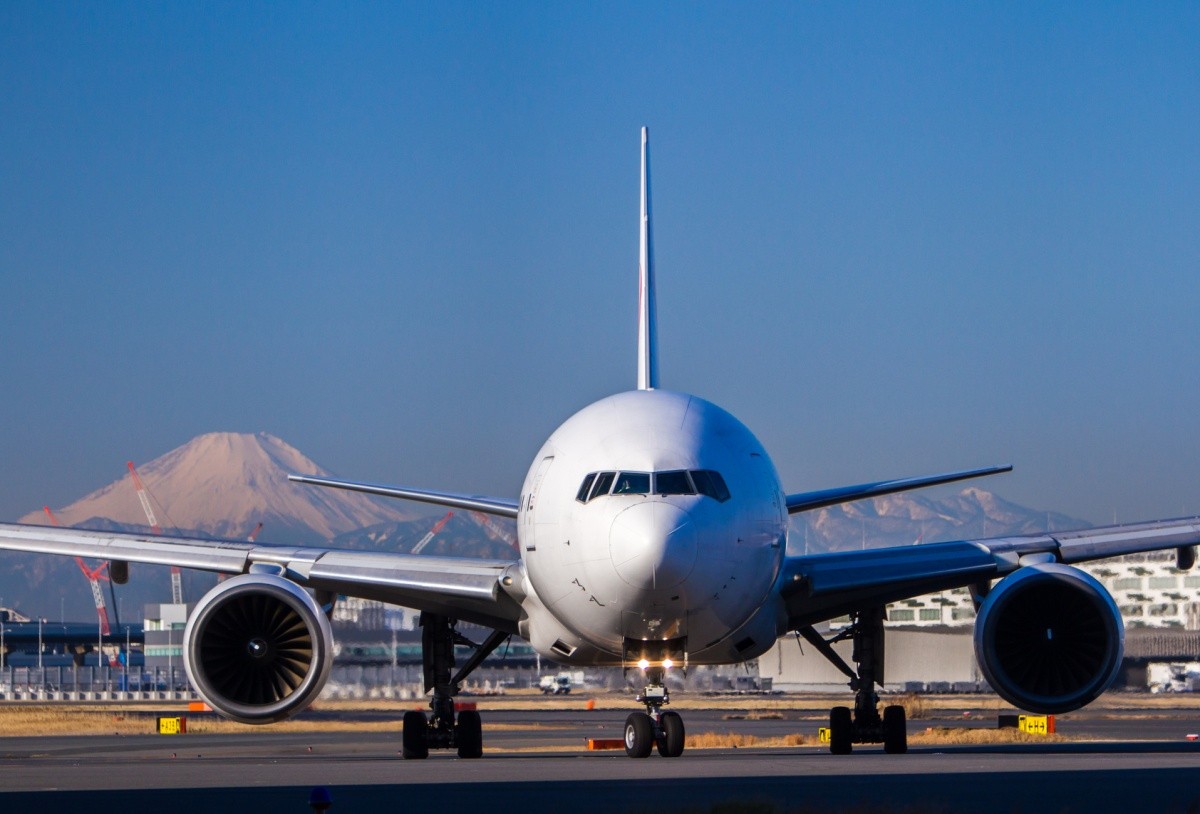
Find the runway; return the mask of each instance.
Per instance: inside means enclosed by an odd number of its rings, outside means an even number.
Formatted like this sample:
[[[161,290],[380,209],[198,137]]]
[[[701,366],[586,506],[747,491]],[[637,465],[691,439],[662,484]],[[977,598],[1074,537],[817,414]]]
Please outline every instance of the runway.
[[[331,789],[334,812],[480,810],[590,814],[631,812],[708,812],[725,802],[743,805],[736,811],[971,812],[1200,811],[1200,743],[1183,739],[1138,740],[1147,729],[1155,737],[1186,728],[1194,711],[1165,711],[1155,719],[1098,717],[1091,724],[1099,737],[1124,733],[1126,740],[1014,746],[916,748],[904,756],[886,756],[878,749],[863,747],[850,756],[832,756],[819,747],[694,750],[677,759],[630,760],[621,752],[581,752],[581,732],[613,737],[621,722],[610,712],[489,712],[485,759],[465,762],[449,753],[433,753],[428,761],[400,761],[398,733],[278,733],[167,736],[27,737],[0,739],[0,802],[18,811],[138,811],[142,806],[168,807],[172,814],[250,810],[258,814],[307,811],[308,792],[317,785]],[[789,720],[727,721],[720,711],[687,711],[693,732],[718,728],[758,734],[799,727]],[[913,722],[912,730],[934,722]]]

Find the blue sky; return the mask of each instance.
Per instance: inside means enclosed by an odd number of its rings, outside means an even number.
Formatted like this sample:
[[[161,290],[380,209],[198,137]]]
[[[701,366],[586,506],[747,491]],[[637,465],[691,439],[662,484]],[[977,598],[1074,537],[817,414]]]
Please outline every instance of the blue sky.
[[[591,400],[635,385],[638,127],[651,127],[663,385],[708,397],[740,416],[766,443],[789,491],[1005,462],[1017,470],[986,484],[1004,497],[1098,522],[1200,512],[1200,382],[1196,320],[1200,297],[1200,7],[1193,4],[342,4],[5,4],[0,16],[0,518],[68,502],[205,431],[271,431],[342,476],[437,488],[514,495],[538,445],[558,423]]]

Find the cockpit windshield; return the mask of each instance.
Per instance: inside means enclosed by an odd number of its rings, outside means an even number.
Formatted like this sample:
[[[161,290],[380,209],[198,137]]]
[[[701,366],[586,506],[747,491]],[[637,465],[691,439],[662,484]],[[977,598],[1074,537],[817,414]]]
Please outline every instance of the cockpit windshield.
[[[622,472],[618,474],[612,494],[650,494],[650,473],[640,472]]]
[[[656,473],[638,472],[594,472],[586,475],[578,491],[576,500],[584,504],[604,495],[702,495],[721,502],[729,501],[730,493],[721,475],[713,470],[673,470]]]
[[[589,499],[593,499],[599,496],[608,494],[613,482],[616,473],[612,472],[603,472],[595,474],[595,481],[590,493]]]
[[[688,495],[695,494],[695,490],[686,471],[681,470],[655,473],[654,480],[654,493],[662,495]]]
[[[720,502],[724,502],[730,499],[730,493],[722,477],[718,472],[710,470],[701,470],[690,472],[698,493],[711,497]]]

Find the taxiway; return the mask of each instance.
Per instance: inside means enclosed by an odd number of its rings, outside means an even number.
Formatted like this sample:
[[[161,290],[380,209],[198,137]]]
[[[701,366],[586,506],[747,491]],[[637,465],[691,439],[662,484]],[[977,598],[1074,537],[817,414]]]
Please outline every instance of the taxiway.
[[[1200,809],[1200,744],[1184,737],[1195,726],[1195,710],[1166,710],[1151,716],[1095,715],[1071,720],[1072,733],[1097,740],[1039,745],[968,747],[915,747],[906,756],[886,756],[879,749],[863,748],[850,756],[832,756],[820,747],[691,750],[679,759],[630,760],[621,752],[585,752],[580,749],[584,736],[615,737],[621,726],[612,711],[499,711],[486,714],[487,750],[483,760],[465,762],[448,753],[434,753],[428,761],[400,761],[398,732],[281,733],[163,736],[20,737],[0,739],[0,803],[13,810],[135,811],[166,806],[175,814],[245,809],[260,814],[306,811],[311,788],[324,785],[333,795],[332,812],[475,810],[593,814],[706,812],[723,803],[759,804],[762,811],[950,812],[968,809],[975,813],[1110,811],[1129,809],[1188,812]],[[814,729],[815,723],[787,719],[729,720],[729,712],[691,710],[686,719],[692,731],[737,731],[761,736]],[[932,720],[912,723],[911,730],[951,722]]]

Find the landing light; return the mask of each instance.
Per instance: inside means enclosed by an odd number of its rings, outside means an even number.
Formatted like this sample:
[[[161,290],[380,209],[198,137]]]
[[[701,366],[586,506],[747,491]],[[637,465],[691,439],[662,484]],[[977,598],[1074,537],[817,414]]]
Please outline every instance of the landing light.
[[[637,665],[641,670],[646,670],[651,666],[656,664],[665,669],[671,669],[675,664],[673,660],[669,658],[664,659],[660,662],[653,662],[645,658],[641,658],[637,663]]]

